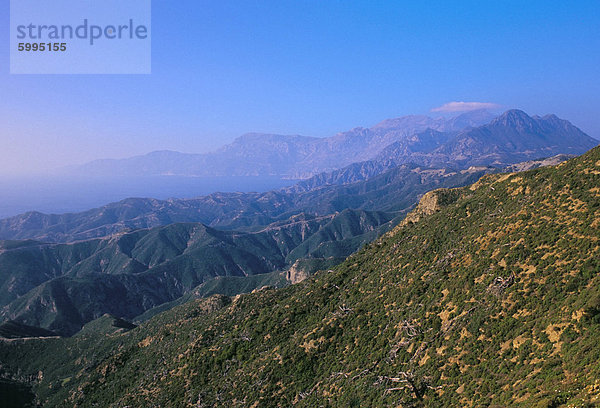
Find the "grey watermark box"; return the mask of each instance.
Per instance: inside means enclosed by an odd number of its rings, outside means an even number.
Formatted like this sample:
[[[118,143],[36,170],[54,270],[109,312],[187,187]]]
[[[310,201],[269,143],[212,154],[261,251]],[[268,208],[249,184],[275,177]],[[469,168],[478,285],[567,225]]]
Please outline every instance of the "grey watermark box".
[[[151,74],[151,0],[11,0],[10,8],[10,74]]]

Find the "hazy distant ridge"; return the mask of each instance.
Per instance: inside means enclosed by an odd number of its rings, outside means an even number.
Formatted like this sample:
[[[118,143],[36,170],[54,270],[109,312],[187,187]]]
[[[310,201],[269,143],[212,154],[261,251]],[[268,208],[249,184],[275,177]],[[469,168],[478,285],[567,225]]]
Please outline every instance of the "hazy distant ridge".
[[[98,160],[79,166],[68,167],[65,171],[100,176],[180,175],[191,176],[277,176],[289,178],[305,178],[321,172],[334,170],[358,161],[363,161],[373,158],[387,146],[395,142],[409,138],[417,133],[430,129],[452,132],[486,123],[495,117],[488,111],[473,111],[449,119],[415,115],[385,120],[369,129],[360,127],[325,138],[310,137],[295,135],[285,135],[250,133],[240,136],[231,143],[213,152],[204,154],[191,154],[172,151],[157,151],[145,155],[124,159],[108,159]]]
[[[316,175],[291,187],[264,193],[217,193],[192,199],[157,200],[153,199],[128,199],[84,212],[71,214],[51,215],[34,212],[0,220],[0,239],[38,239],[58,242],[99,237],[115,233],[127,228],[147,228],[179,222],[201,222],[213,227],[233,229],[252,229],[301,212],[323,215],[348,208],[389,211],[403,211],[410,207],[419,195],[433,188],[463,185],[494,169],[485,167],[492,164],[497,170],[521,162],[562,154],[579,155],[595,146],[599,143],[568,122],[553,115],[542,117],[531,117],[521,111],[511,110],[485,125],[458,132],[441,132],[429,129],[389,145],[372,160],[354,163],[341,169]],[[412,117],[384,121],[376,128],[397,129],[398,121],[407,121],[414,124],[416,119]],[[480,166],[469,172],[463,172],[471,166]]]

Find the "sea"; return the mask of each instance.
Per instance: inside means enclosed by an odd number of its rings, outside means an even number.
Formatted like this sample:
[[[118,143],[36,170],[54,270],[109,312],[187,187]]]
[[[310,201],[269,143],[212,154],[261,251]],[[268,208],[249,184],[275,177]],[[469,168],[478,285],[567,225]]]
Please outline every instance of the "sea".
[[[131,197],[138,197],[162,199],[175,198],[191,198],[210,194],[216,192],[264,192],[295,184],[297,180],[260,176],[212,177],[158,176],[120,177],[106,178],[83,176],[50,176],[0,177],[0,219],[30,211],[37,211],[49,214],[58,214],[83,211]]]

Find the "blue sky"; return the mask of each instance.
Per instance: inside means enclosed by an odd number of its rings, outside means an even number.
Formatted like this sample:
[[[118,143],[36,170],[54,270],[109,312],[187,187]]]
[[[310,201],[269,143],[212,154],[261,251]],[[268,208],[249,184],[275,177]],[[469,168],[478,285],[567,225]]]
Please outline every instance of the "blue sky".
[[[416,113],[430,114],[431,109],[452,101],[489,102],[522,109],[531,114],[554,113],[569,120],[594,137],[600,138],[600,79],[600,7],[597,0],[566,2],[530,1],[334,1],[330,0],[264,1],[152,1],[152,75],[9,75],[8,29],[0,29],[0,123],[0,172],[6,174],[44,169],[106,157],[124,157],[162,149],[196,152],[209,151],[248,131],[325,136],[357,126],[370,126],[386,118]],[[9,27],[9,0],[1,0],[0,26]]]

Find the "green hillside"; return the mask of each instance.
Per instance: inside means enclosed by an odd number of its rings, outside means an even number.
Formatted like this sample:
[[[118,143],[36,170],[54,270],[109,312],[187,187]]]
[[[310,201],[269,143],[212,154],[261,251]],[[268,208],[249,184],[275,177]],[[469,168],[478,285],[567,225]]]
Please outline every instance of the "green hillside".
[[[280,290],[264,290],[231,298],[220,296],[191,301],[157,316],[125,334],[4,343],[0,348],[0,361],[8,372],[41,373],[31,381],[38,397],[48,406],[83,407],[289,407],[352,407],[375,406],[406,407],[566,407],[597,406],[600,398],[600,147],[584,155],[553,168],[543,168],[516,174],[488,175],[471,187],[428,193],[405,222],[330,271],[324,271],[307,280]]]
[[[345,210],[340,213],[319,217],[301,214],[270,225],[256,232],[219,231],[197,223],[183,223],[119,234],[113,236],[68,244],[49,244],[33,241],[0,241],[0,319],[18,321],[27,325],[46,328],[63,335],[73,335],[86,323],[106,313],[131,319],[165,303],[171,302],[195,290],[195,297],[217,293],[233,295],[267,285],[284,286],[281,281],[285,271],[300,259],[324,259],[334,257],[341,260],[392,227],[395,214],[354,210]],[[280,278],[254,277],[275,272],[280,272]],[[229,279],[211,282],[215,277],[225,277]]]

